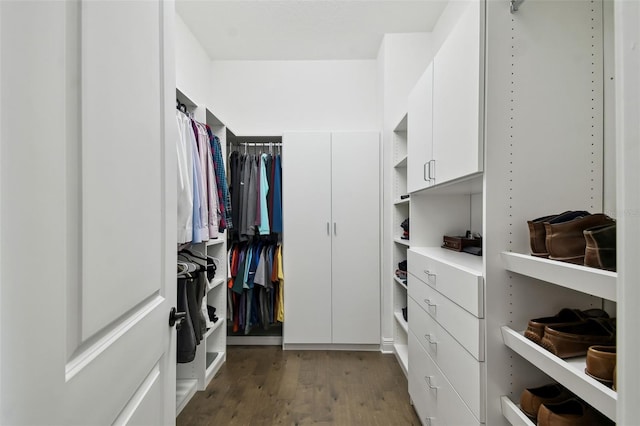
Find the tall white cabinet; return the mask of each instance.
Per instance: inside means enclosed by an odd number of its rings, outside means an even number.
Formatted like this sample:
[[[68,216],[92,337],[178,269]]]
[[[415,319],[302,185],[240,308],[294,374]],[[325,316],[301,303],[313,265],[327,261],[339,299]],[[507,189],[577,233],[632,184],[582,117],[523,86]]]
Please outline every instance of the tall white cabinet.
[[[283,137],[283,165],[287,173],[283,181],[283,209],[285,254],[283,258],[285,278],[285,320],[283,334],[284,345],[380,345],[380,195],[379,134],[375,132],[345,132],[341,133],[285,133]]]

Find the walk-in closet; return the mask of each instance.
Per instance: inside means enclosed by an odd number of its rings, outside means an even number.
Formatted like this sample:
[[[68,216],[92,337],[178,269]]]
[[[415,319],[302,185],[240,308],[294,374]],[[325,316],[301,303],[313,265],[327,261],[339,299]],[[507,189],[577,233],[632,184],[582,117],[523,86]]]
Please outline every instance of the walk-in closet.
[[[621,0],[461,0],[377,1],[275,0],[27,1],[0,1],[0,424],[31,425],[383,424],[388,425],[634,425],[640,415],[640,369],[638,365],[639,239],[640,2]]]

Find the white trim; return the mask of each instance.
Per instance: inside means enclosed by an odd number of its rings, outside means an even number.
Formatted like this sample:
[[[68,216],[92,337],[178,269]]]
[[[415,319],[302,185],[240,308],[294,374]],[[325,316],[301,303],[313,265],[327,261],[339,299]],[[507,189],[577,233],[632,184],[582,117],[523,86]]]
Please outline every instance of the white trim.
[[[380,351],[380,345],[360,344],[283,344],[283,350],[324,350],[347,351]]]
[[[278,346],[282,345],[282,336],[227,336],[227,346],[241,345],[272,346]]]
[[[394,352],[394,339],[392,338],[388,338],[382,337],[382,342],[380,347],[380,351],[385,354],[393,354]]]

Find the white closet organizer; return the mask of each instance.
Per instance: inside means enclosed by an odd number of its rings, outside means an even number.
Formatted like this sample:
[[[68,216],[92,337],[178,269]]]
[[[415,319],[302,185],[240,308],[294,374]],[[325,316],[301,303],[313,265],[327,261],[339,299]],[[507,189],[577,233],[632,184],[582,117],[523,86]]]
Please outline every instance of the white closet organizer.
[[[283,137],[283,165],[286,169],[286,177],[283,181],[284,242],[287,252],[284,258],[285,286],[285,308],[284,349],[348,346],[364,349],[380,349],[380,253],[379,134],[375,132],[353,132],[348,133],[285,133]]]
[[[401,280],[395,273],[400,262],[407,260],[407,251],[410,246],[410,240],[400,239],[403,231],[401,227],[402,222],[409,217],[410,203],[410,198],[401,198],[401,196],[408,196],[408,177],[407,173],[408,155],[407,137],[408,121],[407,114],[403,115],[394,129],[393,140],[394,163],[393,174],[393,205],[392,209],[393,215],[393,230],[394,240],[391,247],[392,259],[392,289],[394,320],[394,352],[405,375],[408,373],[408,323],[403,317],[402,309],[407,308],[407,289],[406,280]]]
[[[614,206],[603,205],[605,185],[603,163],[604,146],[615,142],[604,136],[604,116],[614,112],[604,111],[605,83],[614,75],[604,50],[613,48],[611,1],[560,2],[527,0],[512,14],[508,2],[473,1],[465,8],[453,1],[448,7],[461,12],[458,21],[436,55],[430,67],[409,97],[408,128],[408,174],[411,226],[411,241],[408,265],[409,273],[408,381],[412,400],[423,424],[529,424],[516,406],[522,390],[557,380],[612,420],[616,417],[617,394],[584,374],[584,359],[561,360],[524,338],[521,333],[529,319],[556,314],[562,308],[604,307],[615,317],[617,273],[530,257],[527,220],[567,210],[612,211]],[[443,235],[463,235],[467,229],[484,235],[482,257],[440,249]],[[451,75],[460,81],[461,98],[466,106],[459,115],[439,94],[453,89]],[[438,159],[448,143],[460,160],[456,165]],[[455,53],[477,48],[478,54],[455,59]],[[429,149],[438,167],[429,169]],[[395,342],[405,343],[401,333]],[[430,77],[433,90],[428,92]]]
[[[227,308],[226,281],[227,273],[226,250],[226,231],[219,234],[218,238],[207,241],[193,246],[195,251],[211,256],[219,260],[214,278],[210,280],[207,290],[207,304],[215,307],[218,319],[212,327],[208,329],[196,350],[196,357],[192,362],[184,364],[177,364],[176,375],[176,415],[181,412],[196,391],[205,390],[215,375],[226,360],[226,332],[225,328]],[[178,89],[176,95],[178,100],[185,105],[196,121],[208,124],[215,136],[220,139],[223,155],[226,162],[226,138],[227,128],[216,116],[205,107],[198,105]]]

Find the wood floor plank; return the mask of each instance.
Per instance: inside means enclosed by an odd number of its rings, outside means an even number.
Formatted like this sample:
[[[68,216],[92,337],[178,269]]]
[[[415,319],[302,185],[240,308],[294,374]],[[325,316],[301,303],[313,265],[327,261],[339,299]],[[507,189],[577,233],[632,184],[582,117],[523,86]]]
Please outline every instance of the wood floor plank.
[[[227,361],[205,391],[197,393],[177,418],[177,426],[236,425],[267,426],[274,425],[421,425],[409,401],[406,379],[393,355],[385,355],[378,352],[317,351],[283,351],[278,346],[229,346],[227,354]]]

